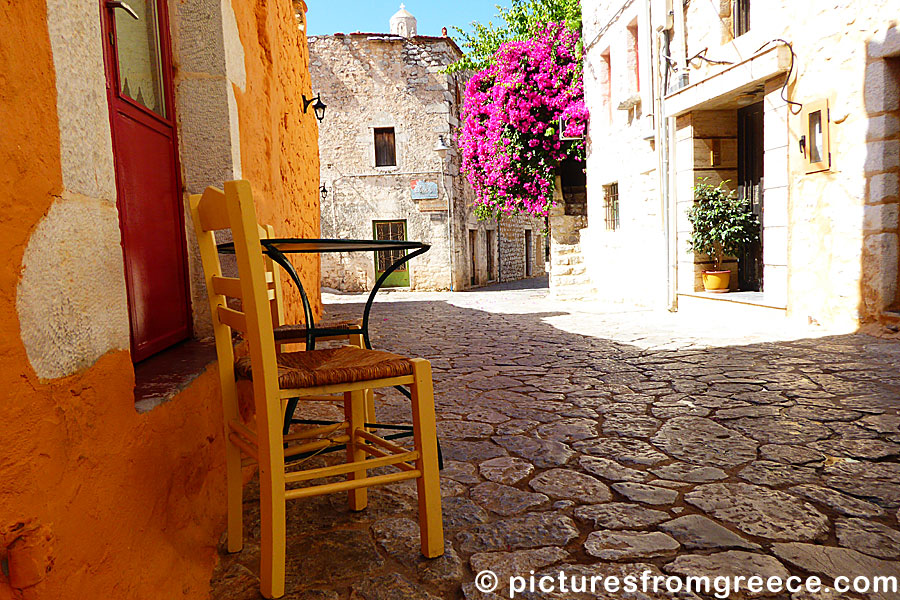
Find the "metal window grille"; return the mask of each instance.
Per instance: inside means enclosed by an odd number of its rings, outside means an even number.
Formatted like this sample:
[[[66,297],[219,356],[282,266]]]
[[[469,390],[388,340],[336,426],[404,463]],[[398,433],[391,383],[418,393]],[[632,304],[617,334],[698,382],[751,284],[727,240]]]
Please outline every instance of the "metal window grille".
[[[396,166],[396,158],[395,135],[394,128],[374,128],[374,135],[376,166]]]
[[[605,216],[605,224],[607,230],[612,231],[619,229],[620,225],[618,182],[603,186],[604,194]]]
[[[385,221],[383,222],[375,222],[375,240],[395,240],[402,241],[406,239],[406,221]],[[405,256],[405,250],[386,250],[376,252],[376,264],[378,272],[383,272],[388,268],[397,260]],[[407,271],[407,264],[405,263],[395,271]]]

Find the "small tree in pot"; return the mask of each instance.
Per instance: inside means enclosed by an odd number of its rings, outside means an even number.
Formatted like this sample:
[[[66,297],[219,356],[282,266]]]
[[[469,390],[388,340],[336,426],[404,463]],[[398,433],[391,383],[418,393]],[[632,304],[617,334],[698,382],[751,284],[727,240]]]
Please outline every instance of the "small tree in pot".
[[[746,245],[758,239],[760,223],[757,217],[748,208],[745,203],[737,198],[721,184],[714,186],[708,183],[708,178],[703,178],[694,188],[694,203],[688,211],[687,215],[693,230],[688,242],[688,252],[706,254],[714,259],[714,269],[703,272],[704,287],[708,291],[727,292],[729,287],[730,271],[722,271],[720,268],[725,256],[737,256]]]

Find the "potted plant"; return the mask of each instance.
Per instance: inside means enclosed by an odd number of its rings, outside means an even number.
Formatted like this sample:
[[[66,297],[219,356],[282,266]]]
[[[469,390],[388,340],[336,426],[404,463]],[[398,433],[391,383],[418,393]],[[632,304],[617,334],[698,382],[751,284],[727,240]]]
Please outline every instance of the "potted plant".
[[[736,198],[734,194],[723,187],[724,183],[714,186],[708,183],[708,178],[699,180],[694,189],[695,202],[689,210],[687,215],[693,229],[688,242],[688,252],[707,254],[714,260],[714,269],[703,271],[703,279],[705,291],[718,292],[727,292],[729,288],[731,270],[721,270],[721,266],[726,256],[737,256],[744,246],[758,239],[760,225],[757,216],[752,213],[744,202]]]

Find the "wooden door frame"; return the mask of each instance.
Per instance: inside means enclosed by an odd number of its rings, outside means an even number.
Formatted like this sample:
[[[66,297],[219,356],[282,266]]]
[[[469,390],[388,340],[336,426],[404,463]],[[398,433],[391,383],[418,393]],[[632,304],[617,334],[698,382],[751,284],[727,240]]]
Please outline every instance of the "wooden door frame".
[[[115,45],[110,41],[116,39],[114,11],[106,6],[106,0],[98,0],[100,15],[105,77],[114,169],[116,182],[116,201],[120,230],[120,243],[123,255],[123,267],[128,299],[129,331],[132,359],[134,360],[134,341],[131,327],[132,309],[131,287],[133,280],[125,259],[124,219],[126,210],[119,196],[121,183],[116,160],[117,135],[114,114],[114,101],[123,101],[139,110],[142,117],[141,121],[154,127],[161,125],[171,128],[174,153],[174,165],[175,187],[179,194],[178,226],[184,283],[186,294],[185,311],[187,326],[187,340],[193,336],[193,313],[186,234],[186,220],[184,204],[184,193],[181,168],[179,139],[175,104],[173,55],[168,0],[148,0],[155,3],[158,22],[160,54],[160,69],[167,116],[162,117],[131,99],[120,96],[117,84],[120,80],[118,57]]]

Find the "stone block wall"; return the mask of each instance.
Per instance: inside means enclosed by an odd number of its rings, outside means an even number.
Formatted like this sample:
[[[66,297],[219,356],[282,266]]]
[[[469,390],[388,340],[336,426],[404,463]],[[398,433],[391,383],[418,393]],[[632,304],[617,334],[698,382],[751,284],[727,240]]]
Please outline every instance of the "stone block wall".
[[[542,232],[544,228],[542,219],[524,215],[518,215],[510,217],[502,217],[499,222],[499,281],[504,282],[519,280],[528,277],[536,277],[546,273],[545,264],[545,249],[546,239]],[[530,257],[526,252],[526,236],[530,236],[531,244],[531,250]],[[527,274],[527,264],[530,260],[531,266],[531,274]]]
[[[882,38],[869,41],[864,98],[868,118],[865,168],[866,180],[866,200],[863,217],[863,252],[862,299],[865,312],[878,318],[887,313],[900,313],[900,294],[897,289],[900,266],[900,248],[898,244],[898,228],[900,224],[900,30],[894,28],[887,31]]]

